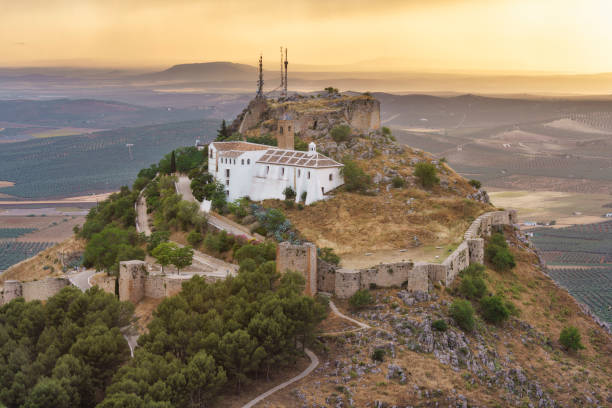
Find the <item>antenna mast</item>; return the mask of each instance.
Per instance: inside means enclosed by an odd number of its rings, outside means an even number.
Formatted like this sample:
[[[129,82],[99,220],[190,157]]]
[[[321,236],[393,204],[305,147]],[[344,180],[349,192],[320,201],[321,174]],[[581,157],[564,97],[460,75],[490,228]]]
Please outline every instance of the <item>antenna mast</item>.
[[[258,86],[256,97],[257,99],[263,98],[263,86],[264,82],[263,77],[263,70],[262,66],[263,64],[262,59],[262,55],[260,55],[259,62],[257,88]]]
[[[283,87],[284,85],[283,92],[284,96],[287,97],[287,68],[288,64],[287,55],[287,48],[285,48],[285,52],[284,69],[284,76]]]
[[[280,50],[280,77],[281,81],[280,85],[281,91],[281,96],[283,96],[284,84],[284,80],[283,61],[283,48],[281,45]]]

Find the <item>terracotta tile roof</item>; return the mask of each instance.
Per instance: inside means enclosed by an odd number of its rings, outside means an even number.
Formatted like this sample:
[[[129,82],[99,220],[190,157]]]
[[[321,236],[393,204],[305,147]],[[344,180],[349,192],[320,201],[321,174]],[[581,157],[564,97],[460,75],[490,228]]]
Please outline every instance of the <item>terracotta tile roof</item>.
[[[252,143],[240,141],[232,141],[228,142],[216,142],[210,143],[219,151],[248,151],[267,150],[272,148],[270,146]]]
[[[304,167],[315,168],[338,167],[342,167],[343,165],[321,154],[317,153],[311,155],[307,152],[281,149],[269,149],[256,163],[267,164],[271,164],[295,166]]]
[[[219,153],[219,157],[231,158],[235,158],[240,156],[245,152],[243,151],[231,150],[233,151],[220,151]]]

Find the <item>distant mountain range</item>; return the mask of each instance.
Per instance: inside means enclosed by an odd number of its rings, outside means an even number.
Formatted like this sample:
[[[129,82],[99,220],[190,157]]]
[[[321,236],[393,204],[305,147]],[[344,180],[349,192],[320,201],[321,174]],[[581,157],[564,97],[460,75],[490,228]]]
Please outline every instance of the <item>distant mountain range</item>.
[[[195,63],[175,65],[163,71],[149,74],[140,75],[135,78],[137,79],[156,81],[236,81],[253,80],[257,74],[257,68],[249,65],[229,62],[209,62],[205,63]]]

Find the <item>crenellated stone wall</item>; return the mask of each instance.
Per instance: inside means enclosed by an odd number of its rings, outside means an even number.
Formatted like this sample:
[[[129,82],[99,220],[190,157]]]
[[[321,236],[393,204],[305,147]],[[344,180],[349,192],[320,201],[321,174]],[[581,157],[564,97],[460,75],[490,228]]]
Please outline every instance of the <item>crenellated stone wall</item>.
[[[440,282],[447,286],[451,285],[458,274],[472,263],[484,263],[484,237],[490,236],[492,228],[504,225],[512,225],[516,223],[516,212],[512,210],[491,212],[483,214],[472,223],[464,235],[464,241],[440,264],[418,262],[418,263],[407,262],[388,264],[381,264],[367,269],[355,270],[339,269],[335,271],[335,287],[333,291],[338,298],[348,298],[358,290],[374,286],[383,287],[400,286],[412,291],[428,291],[430,283]],[[318,283],[326,285],[324,290],[329,291],[327,276],[324,280],[319,278]]]

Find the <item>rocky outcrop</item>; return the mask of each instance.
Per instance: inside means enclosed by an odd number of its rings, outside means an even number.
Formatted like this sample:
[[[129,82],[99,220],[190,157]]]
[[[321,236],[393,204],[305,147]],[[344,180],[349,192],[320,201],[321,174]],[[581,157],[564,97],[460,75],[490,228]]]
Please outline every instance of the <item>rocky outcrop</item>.
[[[329,95],[313,98],[297,95],[282,100],[254,99],[247,107],[234,121],[230,127],[231,132],[236,131],[248,136],[258,136],[277,133],[278,121],[288,121],[291,125],[291,131],[298,136],[309,140],[322,138],[329,134],[334,127],[340,125],[348,125],[355,134],[367,135],[380,129],[380,102],[371,96],[363,95],[355,96]]]

